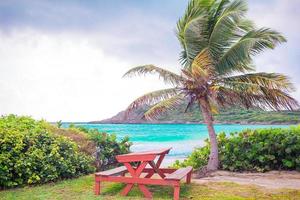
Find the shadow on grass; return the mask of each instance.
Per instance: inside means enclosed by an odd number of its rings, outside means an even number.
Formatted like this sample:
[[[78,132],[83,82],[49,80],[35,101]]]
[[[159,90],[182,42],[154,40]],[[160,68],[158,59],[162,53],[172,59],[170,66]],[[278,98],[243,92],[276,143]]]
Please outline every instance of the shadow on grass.
[[[173,187],[169,186],[162,186],[152,185],[150,186],[146,186],[150,191],[155,199],[173,199]],[[117,194],[120,197],[121,190],[122,191],[126,184],[118,183],[115,183],[107,185],[101,189],[103,189],[101,195],[104,197],[116,197]],[[131,190],[127,196],[130,199],[140,199],[143,197],[143,193],[139,190],[137,186],[135,185],[132,190]],[[183,197],[187,197],[191,190],[192,186],[186,184],[182,184],[181,187],[180,192],[180,196]]]

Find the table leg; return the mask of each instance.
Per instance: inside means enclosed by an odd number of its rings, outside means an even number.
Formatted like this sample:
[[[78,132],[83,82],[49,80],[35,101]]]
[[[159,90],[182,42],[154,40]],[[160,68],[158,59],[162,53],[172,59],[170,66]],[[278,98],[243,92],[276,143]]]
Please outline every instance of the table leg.
[[[100,181],[95,181],[94,191],[95,195],[100,195]]]
[[[135,173],[135,177],[139,177],[145,168],[148,163],[149,162],[142,162],[136,170]]]
[[[139,184],[138,186],[139,188],[142,192],[146,198],[152,198],[152,193],[148,190],[146,186],[144,185]]]
[[[125,166],[130,174],[130,175],[134,177],[136,173],[136,170],[129,164],[131,163],[124,163]]]
[[[124,196],[125,196],[129,193],[133,186],[133,184],[127,184],[123,190],[122,189],[121,195]]]
[[[166,154],[162,154],[159,158],[156,164],[158,168],[159,168]]]
[[[154,170],[153,172],[149,172],[145,177],[146,178],[151,178],[154,174]]]
[[[152,168],[153,168],[156,173],[158,173],[161,178],[164,178],[165,177],[164,173],[163,173],[159,170],[159,166],[158,168],[157,166],[153,161],[149,163]]]
[[[150,162],[149,163],[151,167],[152,167],[154,171],[153,172],[149,172],[145,177],[146,178],[151,178],[154,174],[155,172],[159,174],[161,178],[164,178],[165,177],[164,173],[162,173],[159,169],[160,166],[166,154],[162,154],[159,158],[157,162],[156,163],[155,165],[154,161]]]
[[[174,186],[174,195],[173,199],[175,200],[179,200],[180,192],[180,186]]]
[[[191,183],[192,173],[192,171],[188,173],[186,179],[186,183],[189,184]]]
[[[135,169],[129,164],[131,163],[124,163],[128,171],[134,179],[135,178],[139,178],[142,172],[145,168],[148,163],[149,162],[143,162]],[[147,189],[145,185],[141,184],[138,184],[138,187],[142,192],[146,198],[152,198],[152,196],[151,192]],[[133,187],[134,184],[130,183],[131,184],[127,184],[123,190],[122,189],[121,195],[125,196],[130,192]]]

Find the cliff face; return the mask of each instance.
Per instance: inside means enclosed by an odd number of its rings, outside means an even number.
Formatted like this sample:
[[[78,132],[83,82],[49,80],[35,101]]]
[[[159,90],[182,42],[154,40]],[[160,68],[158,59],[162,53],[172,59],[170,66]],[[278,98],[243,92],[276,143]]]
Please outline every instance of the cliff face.
[[[146,121],[142,119],[143,115],[143,113],[138,113],[134,112],[130,113],[126,116],[126,112],[124,111],[122,111],[120,112],[114,116],[110,118],[99,121],[91,122],[92,123],[143,123]]]
[[[93,121],[89,123],[110,123],[114,124],[127,123],[156,123],[153,121],[148,121],[144,119],[143,120],[143,115],[147,108],[141,108],[134,111],[127,113],[124,111],[122,111],[118,113],[114,116],[110,118],[98,121]]]

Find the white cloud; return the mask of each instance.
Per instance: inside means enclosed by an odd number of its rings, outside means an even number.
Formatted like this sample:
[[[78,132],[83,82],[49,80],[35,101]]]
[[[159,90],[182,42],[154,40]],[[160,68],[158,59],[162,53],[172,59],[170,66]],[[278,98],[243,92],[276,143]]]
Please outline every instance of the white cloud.
[[[102,119],[110,116],[125,108],[133,99],[147,91],[160,88],[164,85],[152,77],[146,79],[138,78],[133,80],[129,79],[121,79],[122,75],[133,65],[129,61],[110,55],[106,55],[101,48],[93,44],[94,38],[87,37],[83,35],[59,34],[47,34],[31,30],[23,30],[21,31],[16,31],[9,35],[2,34],[0,40],[0,58],[1,62],[0,71],[0,98],[1,102],[0,113],[5,114],[12,113],[26,115],[30,115],[36,118],[44,118],[50,121],[55,121],[60,119],[71,121],[82,121]]]

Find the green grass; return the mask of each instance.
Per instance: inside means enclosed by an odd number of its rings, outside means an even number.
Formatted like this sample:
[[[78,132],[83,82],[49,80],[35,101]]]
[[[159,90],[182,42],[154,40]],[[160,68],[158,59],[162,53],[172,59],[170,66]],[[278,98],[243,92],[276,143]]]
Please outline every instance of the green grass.
[[[95,199],[99,200],[124,199],[141,199],[142,195],[136,187],[130,192],[128,197],[121,197],[119,194],[124,186],[123,184],[107,183],[102,184],[102,194],[96,197],[93,193],[93,175],[88,176],[84,176],[76,179],[68,180],[32,187],[27,187],[0,191],[0,199],[19,200],[44,200],[49,199],[74,200],[78,199],[91,200]],[[204,200],[240,200],[245,199],[249,200],[260,199],[266,200],[273,199],[300,200],[300,190],[289,190],[285,189],[277,190],[271,190],[249,185],[239,185],[234,183],[224,182],[223,183],[195,184],[187,185],[183,184],[181,188],[181,199],[191,199],[195,200],[199,199]],[[172,199],[173,194],[173,190],[171,187],[161,186],[151,186],[150,189],[154,195],[154,199]]]

